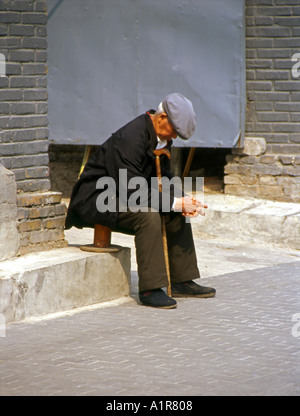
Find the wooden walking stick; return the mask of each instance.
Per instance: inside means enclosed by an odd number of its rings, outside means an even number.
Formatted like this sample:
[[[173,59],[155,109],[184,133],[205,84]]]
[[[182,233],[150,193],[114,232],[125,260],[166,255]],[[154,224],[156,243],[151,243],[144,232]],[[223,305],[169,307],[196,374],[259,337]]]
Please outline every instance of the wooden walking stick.
[[[162,214],[162,236],[164,253],[167,275],[168,279],[167,294],[171,297],[171,282],[170,275],[169,262],[168,251],[167,242],[166,227],[165,222],[165,218]],[[153,152],[155,156],[156,168],[157,178],[158,176],[159,191],[162,192],[161,172],[160,163],[160,156],[162,155],[166,155],[170,160],[170,152],[166,149],[160,149],[158,150],[154,150]]]

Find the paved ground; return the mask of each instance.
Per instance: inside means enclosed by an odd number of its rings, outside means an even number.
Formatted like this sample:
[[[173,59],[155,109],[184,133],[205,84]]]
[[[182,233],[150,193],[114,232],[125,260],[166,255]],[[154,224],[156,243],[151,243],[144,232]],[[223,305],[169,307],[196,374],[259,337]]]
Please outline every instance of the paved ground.
[[[0,395],[49,395],[150,396],[155,395],[172,396],[227,395],[291,395],[296,396],[300,394],[300,297],[299,292],[300,260],[295,254],[273,253],[277,260],[273,262],[270,250],[270,262],[232,272],[216,275],[202,279],[202,284],[213,285],[217,290],[217,296],[212,299],[180,299],[176,310],[157,310],[139,305],[134,284],[131,298],[118,303],[114,302],[108,307],[92,307],[50,319],[35,320],[11,324],[6,327],[6,337],[0,337]]]

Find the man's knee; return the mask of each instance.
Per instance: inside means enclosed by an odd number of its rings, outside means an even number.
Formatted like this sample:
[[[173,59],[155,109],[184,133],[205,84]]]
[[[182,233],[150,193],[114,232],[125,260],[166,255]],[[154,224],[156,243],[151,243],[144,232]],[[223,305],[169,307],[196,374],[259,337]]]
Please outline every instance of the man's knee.
[[[140,212],[136,214],[138,214],[137,227],[138,229],[143,228],[143,229],[148,228],[151,230],[157,229],[160,230],[161,228],[161,217],[158,211],[149,211],[147,212]]]

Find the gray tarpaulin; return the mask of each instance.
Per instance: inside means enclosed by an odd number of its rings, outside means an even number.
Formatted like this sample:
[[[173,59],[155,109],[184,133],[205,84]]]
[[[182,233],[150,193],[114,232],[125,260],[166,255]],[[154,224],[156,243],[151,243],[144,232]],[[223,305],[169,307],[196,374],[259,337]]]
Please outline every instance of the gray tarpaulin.
[[[197,128],[192,138],[186,142],[176,139],[175,144],[180,146],[209,147],[234,147],[243,143],[245,100],[244,11],[244,0],[48,0],[48,59],[49,117],[50,139],[57,143],[82,144],[101,144],[113,132],[133,118],[151,108],[155,108],[164,96],[173,92],[181,92],[193,102],[197,117]]]

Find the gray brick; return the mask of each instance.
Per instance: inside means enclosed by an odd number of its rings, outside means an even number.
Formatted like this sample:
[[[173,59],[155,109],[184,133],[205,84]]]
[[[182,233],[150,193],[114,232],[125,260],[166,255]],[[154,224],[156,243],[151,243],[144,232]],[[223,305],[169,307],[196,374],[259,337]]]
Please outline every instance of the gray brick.
[[[35,58],[34,51],[18,50],[11,50],[9,53],[9,57],[10,61],[26,62],[30,62],[34,61],[34,56]]]
[[[246,79],[249,80],[254,80],[256,79],[256,75],[255,70],[246,70]]]
[[[264,91],[268,91],[272,90],[272,82],[260,81],[248,81],[247,84],[247,90],[254,90],[259,91],[263,90]]]
[[[273,17],[256,17],[255,20],[255,25],[258,26],[272,26],[273,24]]]
[[[32,180],[19,181],[17,182],[17,186],[18,190],[25,192],[48,191],[49,190],[51,186],[50,181],[49,179],[33,179],[35,180],[30,179]],[[55,239],[52,234],[49,239],[44,241],[55,240]],[[31,232],[30,235],[32,234]]]
[[[39,88],[46,88],[47,86],[47,76],[45,76],[41,75],[37,77],[36,87]]]
[[[298,123],[289,123],[291,124],[285,123],[282,123],[278,124],[274,124],[273,127],[273,131],[276,132],[283,132],[292,133],[296,133],[300,132],[300,124]]]
[[[250,39],[246,39],[246,48],[272,48],[273,46],[273,39],[263,38],[264,39],[252,38],[248,38]]]
[[[274,47],[277,48],[296,48],[300,47],[300,37],[298,38],[280,38],[274,39]],[[289,55],[292,56],[292,54]],[[298,19],[300,19],[299,17]]]
[[[255,110],[258,111],[272,111],[273,109],[273,103],[265,102],[255,102]]]
[[[45,38],[41,37],[27,37],[22,40],[22,46],[23,48],[38,49],[46,49],[47,47],[47,41]]]
[[[256,49],[248,49],[250,48],[246,49],[246,60],[253,59],[255,59],[257,57],[257,53]]]
[[[10,112],[10,105],[7,103],[0,103],[0,114],[9,114]]]
[[[290,116],[290,121],[295,122],[300,122],[300,112],[298,113],[291,113]]]
[[[253,26],[255,25],[255,21],[253,16],[246,16],[245,21],[246,27]]]
[[[0,77],[0,86],[1,90],[3,88],[8,88],[9,84],[9,81],[7,77]]]
[[[291,134],[290,137],[291,142],[300,143],[300,135],[299,133],[297,134]]]
[[[300,80],[299,82],[295,81],[275,81],[275,87],[276,91],[300,91]]]
[[[256,73],[256,79],[259,80],[289,80],[290,78],[290,71],[268,70],[257,70]]]
[[[25,127],[31,128],[32,127],[44,127],[48,126],[48,117],[43,115],[37,115],[35,116],[27,116],[24,121],[25,123]]]
[[[288,122],[290,121],[288,113],[278,112],[280,113],[266,112],[261,112],[257,113],[257,120],[261,122]]]
[[[26,168],[25,171],[25,178],[23,179],[38,178],[48,178],[49,176],[49,168],[46,166],[40,166],[42,167]],[[48,208],[47,213],[45,211],[42,216],[48,216],[49,214],[49,210]]]
[[[47,1],[43,0],[45,1],[35,1],[35,11],[38,12],[46,12],[47,10]]]
[[[43,88],[39,88],[41,89],[29,89],[24,91],[24,100],[27,101],[40,101],[47,100],[48,96],[47,90]]]
[[[272,127],[270,123],[257,123],[259,122],[255,123],[252,131],[254,132],[265,133],[270,132],[272,131]]]
[[[12,158],[0,157],[0,162],[5,168],[10,170],[11,168],[11,166]],[[1,139],[1,134],[0,137]]]
[[[289,69],[287,70],[291,71],[293,64],[294,63],[290,60],[292,59],[286,59],[282,60],[280,59],[276,59],[274,64],[274,68],[277,69]]]
[[[247,7],[252,6],[257,6],[255,7],[264,6],[271,6],[273,5],[273,1],[271,0],[247,0]]]
[[[18,129],[20,130],[15,129],[15,130],[8,131],[4,131],[3,130],[1,139],[6,142],[11,141],[15,142],[18,141],[30,141],[36,139],[36,129]]]
[[[254,37],[255,35],[255,27],[248,27],[250,26],[246,27],[246,35],[247,39],[249,37]]]
[[[22,13],[22,23],[25,24],[38,24],[45,25],[47,22],[47,15],[43,13]]]
[[[25,63],[23,66],[23,75],[40,75],[47,74],[48,70],[48,66],[46,64],[42,63]]]
[[[270,143],[279,143],[283,144],[285,143],[289,143],[289,134],[277,133],[265,133],[264,136],[267,142]]]
[[[48,103],[42,102],[36,104],[36,112],[39,114],[47,114],[48,110]]]
[[[7,36],[8,32],[8,25],[6,24],[0,24],[0,36]]]
[[[18,50],[21,46],[21,38],[19,37],[1,37],[0,40],[0,47],[1,49],[6,48],[12,49],[14,48],[18,48]]]
[[[293,14],[293,8],[291,7],[276,7],[272,6],[274,7],[259,7],[258,11],[259,15],[264,16],[292,16]]]
[[[275,0],[275,5],[282,6],[299,5],[299,0]]]
[[[1,101],[18,101],[22,100],[23,96],[23,91],[20,89],[3,89],[2,91],[1,89],[0,100]]]
[[[11,77],[10,78],[10,87],[13,88],[31,88],[36,86],[36,79],[37,78],[33,77],[13,76]]]
[[[36,105],[33,103],[25,103],[21,102],[23,103],[17,103],[11,104],[11,113],[14,114],[22,115],[23,114],[34,114],[36,111]]]
[[[280,37],[287,37],[291,36],[292,32],[291,33],[291,28],[283,28],[266,27],[262,28],[257,28],[256,31],[256,35],[260,37],[273,37],[271,38]]]
[[[300,92],[292,92],[291,97],[291,101],[293,101],[300,102]]]
[[[288,144],[280,145],[282,144],[269,144],[271,145],[267,145],[267,152],[269,152],[275,154],[285,154],[290,155],[299,154],[300,152],[300,145]]]
[[[48,165],[48,155],[46,154],[41,154],[43,155],[22,156],[16,156],[12,158],[11,163],[11,169],[20,168],[24,167],[43,166]]]
[[[19,0],[12,2],[10,6],[9,6],[11,10],[23,12],[33,11],[33,9],[34,1],[30,0]]]
[[[36,138],[39,139],[48,139],[49,137],[49,129],[47,128],[37,128],[36,131]]]
[[[6,72],[7,76],[12,75],[20,75],[22,71],[22,68],[20,63],[13,63],[7,62],[6,65]]]
[[[20,116],[4,117],[0,118],[0,127],[3,129],[26,128],[37,127],[44,127],[48,125],[48,119],[46,116],[40,115],[36,115],[38,116]]]
[[[299,37],[300,35],[300,28],[295,28],[291,29],[293,30],[293,36]]]
[[[246,60],[246,66],[248,69],[255,68],[261,68],[272,69],[273,67],[273,60],[269,59],[268,60],[264,59],[250,59]]]
[[[33,142],[27,142],[24,144],[20,144],[21,148],[21,150],[20,154],[26,155],[27,154],[34,154],[47,153],[48,149],[48,141],[46,140],[42,140],[40,141],[36,140]]]
[[[271,0],[247,0],[247,6],[262,6],[264,5],[269,6],[273,5],[273,1]]]
[[[0,14],[0,23],[17,23],[21,21],[21,18],[20,13],[14,12],[5,12],[1,11]]]
[[[265,58],[291,58],[290,50],[288,49],[278,49],[272,48],[274,49],[261,49],[257,50],[257,57],[260,58],[264,59]]]
[[[47,51],[43,51],[37,50],[39,51],[35,51],[35,61],[38,62],[46,62],[47,60]]]
[[[29,25],[14,24],[10,24],[12,25],[9,25],[9,35],[12,36],[34,36],[34,27]]]
[[[274,19],[274,23],[279,26],[293,26],[298,27],[299,25],[299,17],[294,17],[288,16],[290,17],[275,17]]]
[[[35,36],[38,37],[46,37],[47,35],[47,26],[40,26],[40,25],[35,27]]]
[[[295,103],[297,102],[291,103],[293,102],[283,103],[277,102],[275,103],[274,104],[274,110],[279,111],[300,112],[300,103]]]

